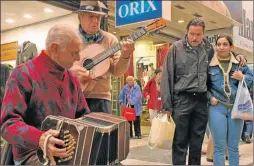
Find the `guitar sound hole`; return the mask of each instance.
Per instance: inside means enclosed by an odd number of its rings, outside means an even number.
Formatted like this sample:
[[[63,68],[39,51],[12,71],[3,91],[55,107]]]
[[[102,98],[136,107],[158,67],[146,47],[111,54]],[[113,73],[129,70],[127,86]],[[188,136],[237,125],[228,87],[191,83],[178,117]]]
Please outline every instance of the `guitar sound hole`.
[[[83,63],[83,67],[87,69],[87,70],[91,70],[94,66],[94,63],[92,59],[86,59]]]

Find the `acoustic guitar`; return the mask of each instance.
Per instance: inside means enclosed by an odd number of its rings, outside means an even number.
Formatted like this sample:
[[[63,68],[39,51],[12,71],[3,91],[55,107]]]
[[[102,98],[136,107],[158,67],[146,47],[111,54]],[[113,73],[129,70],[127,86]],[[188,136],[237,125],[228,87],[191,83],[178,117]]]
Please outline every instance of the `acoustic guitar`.
[[[91,80],[81,81],[81,87],[83,92],[85,96],[89,94],[93,89],[96,83],[96,78],[97,78],[103,75],[109,70],[110,64],[110,57],[118,51],[121,50],[121,46],[120,42],[118,42],[111,48],[106,49],[104,48],[99,44],[92,44],[85,48],[81,53],[81,57],[85,57],[84,59],[78,62],[79,64],[77,65],[83,66],[86,70],[90,71],[91,75],[93,79]],[[134,41],[143,36],[149,33],[153,33],[167,26],[167,21],[161,18],[154,21],[145,27],[143,27],[139,29],[127,38],[128,38]]]

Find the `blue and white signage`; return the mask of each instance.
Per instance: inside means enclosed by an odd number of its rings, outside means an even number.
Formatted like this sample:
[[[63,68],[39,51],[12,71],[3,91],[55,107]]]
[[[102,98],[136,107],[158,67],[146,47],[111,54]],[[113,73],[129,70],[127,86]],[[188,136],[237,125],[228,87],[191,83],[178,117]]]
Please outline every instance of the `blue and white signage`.
[[[126,25],[145,21],[160,18],[164,18],[164,17],[166,13],[166,19],[170,21],[171,17],[171,3],[170,1],[156,0],[116,0],[115,17],[116,21],[116,26],[122,26]],[[163,10],[167,8],[167,11]],[[167,6],[164,5],[168,4],[167,5]]]

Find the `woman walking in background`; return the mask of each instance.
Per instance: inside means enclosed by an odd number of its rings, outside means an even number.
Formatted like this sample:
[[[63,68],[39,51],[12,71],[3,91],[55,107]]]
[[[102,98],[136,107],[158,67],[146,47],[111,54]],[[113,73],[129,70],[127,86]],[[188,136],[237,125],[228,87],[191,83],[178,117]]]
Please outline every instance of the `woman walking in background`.
[[[150,117],[150,122],[152,122],[152,119],[156,117],[158,114],[158,112],[161,108],[162,103],[161,101],[160,84],[162,72],[162,70],[158,68],[158,69],[155,70],[154,74],[155,76],[150,80],[149,81],[146,85],[143,92],[144,96],[148,101],[147,108],[148,106]]]
[[[128,76],[126,79],[127,84],[124,87],[120,93],[119,98],[119,102],[122,108],[123,107],[130,107],[135,109],[136,115],[136,119],[134,122],[134,126],[135,136],[139,139],[143,138],[141,136],[140,122],[141,122],[140,118],[142,106],[142,94],[139,86],[136,82],[135,84],[135,78],[132,76]],[[132,123],[132,121],[129,121],[130,125],[130,137],[133,138]]]

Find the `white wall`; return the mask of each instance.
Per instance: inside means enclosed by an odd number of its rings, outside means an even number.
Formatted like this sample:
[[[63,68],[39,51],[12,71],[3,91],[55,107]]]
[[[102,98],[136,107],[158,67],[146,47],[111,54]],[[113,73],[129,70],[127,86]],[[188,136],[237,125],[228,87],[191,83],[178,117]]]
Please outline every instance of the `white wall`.
[[[246,12],[245,19],[244,17],[242,18],[243,24],[241,27],[235,26],[233,29],[233,34],[234,42],[235,46],[237,46],[250,52],[253,53],[253,32],[253,1],[242,1],[242,7]],[[244,29],[241,35],[240,31],[241,33],[241,28],[243,28]],[[243,35],[244,33],[245,35],[245,36]]]
[[[77,14],[74,13],[56,18],[27,26],[22,27],[13,29],[8,31],[1,32],[1,44],[10,42],[17,41],[19,45],[28,40],[36,44],[38,51],[39,54],[43,48],[44,50],[45,48],[45,42],[47,34],[50,28],[59,23],[64,24],[69,24],[76,28],[78,28],[78,19]],[[5,61],[0,63],[6,63],[10,64],[15,67],[16,60],[13,60],[9,61]]]

